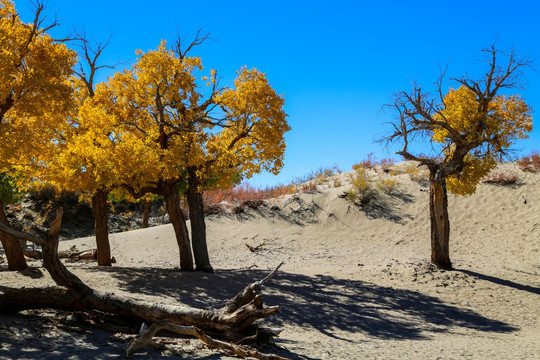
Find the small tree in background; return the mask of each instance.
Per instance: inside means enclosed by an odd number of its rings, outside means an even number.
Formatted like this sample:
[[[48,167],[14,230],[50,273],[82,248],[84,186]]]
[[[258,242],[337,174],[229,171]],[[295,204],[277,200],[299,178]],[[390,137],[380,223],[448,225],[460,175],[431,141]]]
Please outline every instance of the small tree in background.
[[[499,93],[503,90],[519,88],[523,68],[528,67],[531,63],[513,53],[505,55],[492,46],[482,51],[489,56],[487,73],[477,81],[466,76],[452,80],[461,85],[456,89],[450,89],[445,95],[442,88],[444,72],[436,82],[437,94],[433,95],[423,92],[420,86],[415,85],[411,92],[400,91],[396,94],[394,103],[390,105],[398,114],[397,120],[392,123],[394,131],[383,140],[388,142],[399,141],[403,143],[403,148],[396,153],[408,160],[415,160],[429,169],[430,178],[431,262],[443,269],[452,269],[449,254],[449,239],[450,227],[448,214],[447,189],[459,195],[468,195],[473,194],[479,181],[492,169],[496,166],[496,160],[502,156],[515,140],[529,137],[526,133],[532,130],[532,110],[519,95],[504,95]],[[409,145],[419,139],[425,139],[438,153],[432,157],[414,154]],[[501,56],[505,58],[503,64],[499,63]]]

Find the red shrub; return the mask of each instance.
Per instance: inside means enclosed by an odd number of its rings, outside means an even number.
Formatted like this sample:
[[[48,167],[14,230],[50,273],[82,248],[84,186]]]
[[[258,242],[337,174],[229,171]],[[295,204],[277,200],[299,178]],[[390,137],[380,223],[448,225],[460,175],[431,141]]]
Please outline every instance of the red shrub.
[[[278,197],[292,192],[294,187],[291,185],[280,185],[272,187],[261,188],[257,188],[247,183],[243,183],[234,187],[227,189],[220,189],[205,191],[203,194],[203,202],[205,205],[205,213],[210,214],[219,213],[225,209],[225,206],[218,205],[224,202],[228,203],[226,207],[231,208],[234,213],[243,212],[245,207],[256,208],[262,206],[265,200]]]
[[[514,184],[516,183],[518,179],[518,175],[513,173],[501,171],[493,171],[495,172],[491,172],[482,179],[482,182],[485,183],[501,185],[507,185]]]
[[[530,172],[534,173],[535,172],[540,171],[540,153],[536,151],[532,151],[530,155],[524,156],[519,160],[517,162],[518,165],[522,171]]]

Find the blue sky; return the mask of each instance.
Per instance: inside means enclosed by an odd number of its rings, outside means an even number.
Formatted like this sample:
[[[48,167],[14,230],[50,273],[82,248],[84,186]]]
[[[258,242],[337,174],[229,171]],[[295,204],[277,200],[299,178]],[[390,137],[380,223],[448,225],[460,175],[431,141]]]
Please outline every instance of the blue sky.
[[[458,77],[466,73],[478,78],[485,69],[479,50],[496,42],[501,51],[515,49],[519,54],[538,59],[535,63],[538,69],[525,72],[526,87],[518,91],[535,110],[540,111],[540,40],[539,1],[383,1],[185,1],[161,0],[147,1],[133,0],[97,1],[47,0],[46,14],[52,19],[56,15],[61,24],[54,32],[60,37],[73,29],[84,30],[89,38],[104,42],[112,33],[111,42],[103,57],[103,62],[109,64],[123,62],[127,66],[136,60],[135,49],[149,50],[156,48],[163,38],[173,42],[178,34],[187,39],[194,36],[199,28],[213,38],[191,54],[202,57],[205,67],[218,69],[223,85],[232,84],[236,70],[245,65],[264,71],[275,90],[284,95],[292,131],[288,133],[284,168],[278,177],[262,173],[249,182],[258,185],[273,185],[290,181],[320,167],[337,165],[345,171],[372,152],[381,157],[391,157],[393,151],[373,141],[385,131],[384,123],[393,119],[392,112],[380,111],[383,105],[392,101],[392,94],[399,90],[410,90],[413,80],[428,89],[439,75],[439,66],[448,64],[448,77]],[[540,149],[540,129],[536,126],[529,140],[519,141],[514,148],[525,153]],[[28,1],[16,0],[16,6],[24,20],[31,21]],[[110,73],[102,72],[98,80],[105,80]]]

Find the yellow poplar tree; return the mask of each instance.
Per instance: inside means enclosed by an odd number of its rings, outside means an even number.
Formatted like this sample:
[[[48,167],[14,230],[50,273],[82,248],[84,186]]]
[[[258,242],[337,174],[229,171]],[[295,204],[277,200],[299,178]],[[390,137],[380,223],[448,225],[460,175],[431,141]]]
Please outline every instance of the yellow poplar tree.
[[[411,93],[399,92],[393,105],[399,116],[397,121],[393,123],[395,131],[385,139],[391,141],[399,140],[403,142],[403,148],[398,153],[408,160],[414,160],[429,168],[430,177],[431,261],[439,267],[445,269],[452,269],[449,253],[449,242],[450,226],[447,201],[447,189],[459,195],[469,195],[475,192],[476,186],[483,176],[495,167],[497,159],[518,139],[526,138],[532,129],[532,110],[520,96],[500,94],[501,90],[518,87],[522,68],[529,66],[529,61],[510,52],[505,63],[499,64],[501,53],[493,47],[483,51],[488,55],[488,70],[483,78],[476,80],[466,77],[454,79],[461,86],[443,95],[442,86],[443,75],[437,82],[438,98],[425,93],[417,85]],[[429,157],[413,154],[409,147],[412,140],[422,136],[428,140],[435,149],[440,149],[440,157]]]
[[[277,170],[280,166],[284,148],[283,133],[288,130],[283,109],[283,99],[272,91],[264,75],[256,70],[241,69],[234,89],[218,89],[217,72],[211,69],[209,76],[198,78],[194,73],[203,70],[202,61],[197,57],[189,57],[178,48],[170,50],[163,41],[158,49],[144,53],[139,51],[139,59],[130,69],[112,76],[105,85],[96,89],[95,101],[101,104],[114,119],[115,133],[119,134],[118,143],[145,158],[122,162],[127,174],[119,175],[124,187],[136,198],[149,193],[164,196],[171,221],[175,230],[180,252],[180,266],[182,270],[193,270],[193,263],[190,242],[184,217],[180,209],[179,184],[185,184],[189,177],[196,183],[190,187],[198,192],[209,167],[230,169],[234,168],[248,176],[264,168]],[[194,246],[198,270],[211,271],[205,244]],[[148,165],[154,168],[141,171],[138,163],[150,158]],[[202,87],[198,85],[201,80],[208,83]]]
[[[55,23],[43,28],[43,6],[38,3],[32,23],[26,23],[21,20],[12,1],[0,0],[0,171],[17,169],[24,171],[33,166],[40,166],[44,162],[48,161],[53,145],[54,134],[58,125],[62,120],[62,114],[67,112],[71,105],[71,86],[69,79],[76,60],[76,54],[61,43],[55,42],[47,32]],[[4,235],[0,238],[8,259],[9,268],[13,270],[27,268],[21,249],[15,242]],[[0,221],[6,223],[3,206],[0,202]],[[27,186],[21,182],[20,187]]]
[[[204,185],[210,179],[218,183],[213,186],[228,187],[240,177],[245,179],[264,170],[277,174],[281,170],[285,148],[284,135],[290,128],[286,120],[287,115],[283,109],[284,103],[283,97],[277,94],[268,81],[265,74],[256,69],[241,68],[234,82],[234,88],[225,89],[215,95],[215,101],[219,106],[222,113],[220,120],[221,131],[209,134],[207,141],[196,144],[187,144],[188,148],[195,146],[203,148],[204,161],[187,167],[188,186],[186,193],[189,207],[193,252],[198,270],[212,272],[206,242],[206,231],[204,219],[204,206],[202,196]]]

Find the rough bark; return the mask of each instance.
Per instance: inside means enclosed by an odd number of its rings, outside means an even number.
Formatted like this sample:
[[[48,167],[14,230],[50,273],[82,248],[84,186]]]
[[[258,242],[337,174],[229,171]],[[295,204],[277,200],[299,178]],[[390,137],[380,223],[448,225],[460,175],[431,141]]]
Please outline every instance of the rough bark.
[[[189,208],[189,216],[191,228],[191,239],[195,261],[197,271],[201,271],[213,273],[214,271],[210,263],[206,239],[206,228],[204,216],[204,207],[202,194],[199,188],[200,184],[197,177],[196,170],[194,167],[188,167],[188,186],[186,194]]]
[[[449,252],[449,232],[450,226],[448,212],[448,206],[446,185],[444,180],[437,181],[432,179],[430,182],[430,209],[431,231],[431,261],[437,266],[442,269],[451,269],[452,265],[450,261]]]
[[[0,232],[0,240],[6,256],[8,264],[8,269],[11,271],[25,270],[23,269],[29,268],[24,257],[23,248],[18,240],[9,234],[4,233]],[[5,213],[4,208],[4,204],[0,199],[0,223],[9,226],[9,222]]]
[[[183,271],[193,271],[193,261],[189,238],[189,235],[184,216],[180,207],[180,196],[175,184],[172,186],[167,186],[165,193],[165,199],[168,213],[175,232],[177,242],[179,247],[180,265],[180,269]]]
[[[108,233],[108,206],[107,202],[108,198],[108,191],[104,189],[98,189],[92,198],[92,207],[95,219],[95,230],[97,253],[97,258],[98,266],[112,266],[111,257],[111,253]]]
[[[145,200],[143,205],[144,209],[143,215],[142,228],[148,228],[149,224],[149,218],[150,206],[150,202],[147,200]]]

